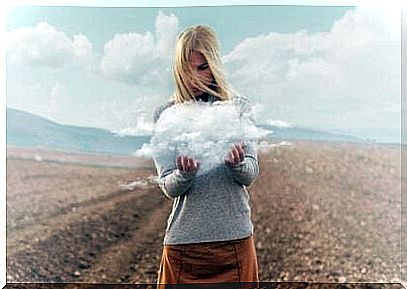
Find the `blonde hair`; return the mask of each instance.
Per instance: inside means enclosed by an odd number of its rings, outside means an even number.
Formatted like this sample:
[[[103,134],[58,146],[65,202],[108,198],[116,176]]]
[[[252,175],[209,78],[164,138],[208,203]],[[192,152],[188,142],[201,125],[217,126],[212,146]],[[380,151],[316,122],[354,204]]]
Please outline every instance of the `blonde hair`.
[[[219,53],[219,45],[214,31],[209,27],[205,25],[196,25],[186,29],[178,35],[175,52],[175,56],[173,60],[173,72],[175,83],[175,90],[173,96],[174,101],[178,103],[194,99],[191,87],[187,84],[194,83],[198,89],[207,93],[217,96],[221,101],[230,100],[232,96],[231,86],[227,83]],[[208,87],[208,82],[203,79],[191,66],[191,55],[193,51],[201,53],[207,62],[210,70],[216,83],[214,88],[213,86]]]

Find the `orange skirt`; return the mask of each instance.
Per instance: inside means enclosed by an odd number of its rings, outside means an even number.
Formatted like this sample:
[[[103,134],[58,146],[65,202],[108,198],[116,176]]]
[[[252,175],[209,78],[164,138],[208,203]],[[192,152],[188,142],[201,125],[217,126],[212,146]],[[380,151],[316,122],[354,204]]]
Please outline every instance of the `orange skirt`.
[[[242,239],[227,241],[199,243],[195,244],[164,245],[157,282],[157,289],[168,288],[183,288],[179,286],[170,286],[165,284],[179,284],[206,283],[205,287],[210,287],[208,283],[215,285],[220,283],[239,282],[250,282],[243,284],[246,286],[238,288],[257,288],[259,283],[257,258],[253,234]]]

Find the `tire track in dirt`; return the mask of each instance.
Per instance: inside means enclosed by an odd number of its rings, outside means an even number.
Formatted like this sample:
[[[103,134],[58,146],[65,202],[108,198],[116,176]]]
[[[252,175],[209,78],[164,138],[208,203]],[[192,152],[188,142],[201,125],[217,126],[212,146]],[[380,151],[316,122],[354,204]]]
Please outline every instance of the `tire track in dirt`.
[[[108,166],[97,166],[90,164],[83,164],[63,162],[55,162],[51,160],[43,160],[41,162],[29,159],[12,158],[7,155],[7,188],[18,185],[18,190],[13,190],[12,197],[24,197],[28,193],[31,195],[38,193],[42,193],[46,190],[49,191],[47,183],[39,183],[38,180],[46,179],[48,182],[52,182],[54,188],[59,185],[64,185],[68,184],[71,189],[77,188],[78,186],[74,184],[73,180],[85,179],[89,182],[98,182],[101,175],[111,174],[112,177],[128,172],[147,169],[151,169],[151,167],[147,168],[132,168]],[[32,188],[32,184],[36,184],[36,188]],[[62,169],[63,175],[60,174]]]
[[[129,239],[111,246],[104,254],[100,255],[92,267],[84,271],[81,275],[81,281],[91,283],[152,283],[156,282],[160,259],[162,252],[162,245],[167,217],[171,209],[171,202],[163,197],[160,200],[160,206],[140,220],[140,226]]]
[[[84,201],[71,203],[66,206],[62,207],[57,210],[45,215],[41,212],[31,214],[29,220],[23,222],[23,221],[14,226],[12,230],[20,230],[30,225],[34,225],[43,217],[54,219],[62,216],[64,217],[68,214],[77,210],[77,208],[86,209],[92,210],[93,207],[96,208],[104,207],[107,203],[112,201],[115,202],[120,201],[120,200],[136,193],[141,195],[143,191],[136,192],[134,191],[120,189],[111,193],[94,198],[89,199]]]
[[[76,206],[71,205],[67,206],[71,209],[64,209],[62,213],[50,216],[42,220],[33,220],[28,224],[23,224],[19,226],[16,226],[17,229],[7,233],[7,255],[13,255],[20,251],[27,251],[36,244],[45,240],[54,234],[54,229],[59,228],[69,227],[79,222],[88,221],[99,218],[105,211],[119,203],[123,203],[134,197],[141,198],[148,192],[144,190],[120,190],[113,193],[93,199],[80,203],[76,203]],[[95,203],[91,203],[94,199]]]
[[[64,224],[64,222],[52,224],[51,231],[45,239],[30,241],[32,245],[18,251],[14,247],[13,254],[7,254],[7,281],[17,280],[21,282],[53,282],[82,281],[81,273],[85,270],[92,268],[93,264],[111,248],[121,242],[131,239],[141,229],[144,220],[148,219],[154,210],[162,206],[163,197],[159,197],[160,191],[155,187],[145,189],[141,195],[124,194],[120,201],[109,201],[109,205],[102,201],[91,210],[85,206],[82,220],[75,217],[75,223]],[[92,215],[96,209],[100,209],[96,217]],[[37,236],[42,231],[36,231]],[[33,231],[32,236],[36,235]],[[18,243],[13,245],[17,247]]]

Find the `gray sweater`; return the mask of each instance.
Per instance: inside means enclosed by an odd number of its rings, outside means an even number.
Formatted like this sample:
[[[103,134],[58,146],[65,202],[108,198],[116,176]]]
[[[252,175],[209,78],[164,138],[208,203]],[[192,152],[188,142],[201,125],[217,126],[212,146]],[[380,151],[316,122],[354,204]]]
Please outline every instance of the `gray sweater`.
[[[259,173],[257,154],[254,143],[246,140],[244,149],[245,153],[245,160],[233,167],[222,164],[201,175],[196,172],[181,172],[176,167],[176,157],[175,152],[169,152],[163,157],[153,157],[154,162],[158,173],[159,185],[166,197],[173,200],[172,212],[168,218],[164,244],[185,244],[231,240],[243,238],[253,234],[253,225],[251,219],[251,210],[249,202],[250,197],[246,187],[251,185]],[[241,117],[251,117],[251,107],[247,98],[240,96],[234,96],[233,101],[240,109]],[[175,103],[170,102],[157,108],[154,117],[154,122],[157,121],[162,111]],[[216,97],[210,95],[209,102],[217,101]]]

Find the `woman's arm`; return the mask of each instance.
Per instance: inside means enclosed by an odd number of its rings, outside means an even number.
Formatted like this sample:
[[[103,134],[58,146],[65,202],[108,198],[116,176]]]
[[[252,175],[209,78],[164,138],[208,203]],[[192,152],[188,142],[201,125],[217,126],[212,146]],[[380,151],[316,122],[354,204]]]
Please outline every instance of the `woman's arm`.
[[[236,147],[231,150],[231,158],[234,154],[236,162],[233,162],[233,158],[226,162],[231,171],[232,175],[236,181],[243,185],[248,186],[252,184],[259,173],[258,157],[254,141],[245,141],[242,147]],[[250,102],[248,98],[239,94],[238,96],[234,97],[233,100],[240,113],[240,121],[252,123],[254,125],[255,123],[252,111],[252,107]]]
[[[169,169],[158,174],[159,175],[158,182],[161,189],[168,198],[172,199],[182,195],[189,189],[196,175],[196,171],[182,171],[178,169],[174,168],[175,169]]]
[[[175,148],[163,148],[163,151],[158,153],[153,156],[153,160],[157,171],[158,177],[158,184],[164,194],[167,198],[172,199],[182,195],[188,190],[191,185],[196,174],[196,171],[188,172],[190,171],[183,170],[183,168],[179,169],[179,165],[176,162]],[[153,118],[155,124],[157,122],[162,112],[167,108],[174,104],[174,102],[168,102],[167,104],[160,106],[155,110]]]
[[[166,148],[152,156],[158,175],[158,182],[159,186],[166,196],[171,199],[178,197],[187,192],[190,187],[191,186],[199,168],[199,163],[193,159],[186,156],[176,156],[175,148]]]
[[[228,166],[234,179],[239,183],[246,186],[250,186],[258,175],[259,173],[259,168],[257,156],[255,149],[254,143],[250,142],[245,142],[243,148],[241,152],[240,160],[234,164],[230,162],[226,162],[227,168]],[[236,159],[239,156],[235,155]]]

